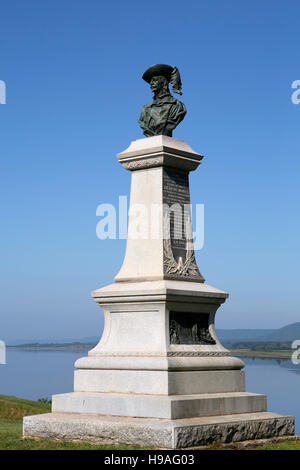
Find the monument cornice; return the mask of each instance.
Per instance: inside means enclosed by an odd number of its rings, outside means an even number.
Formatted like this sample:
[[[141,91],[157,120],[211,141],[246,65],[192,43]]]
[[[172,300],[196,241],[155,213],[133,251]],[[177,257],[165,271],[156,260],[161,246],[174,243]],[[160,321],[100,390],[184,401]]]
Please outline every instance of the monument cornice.
[[[171,168],[175,168],[182,171],[193,171],[198,167],[202,160],[203,156],[194,151],[186,142],[166,136],[161,135],[133,141],[127,149],[117,155],[119,161],[125,169],[132,171],[136,170],[145,169],[162,166]]]

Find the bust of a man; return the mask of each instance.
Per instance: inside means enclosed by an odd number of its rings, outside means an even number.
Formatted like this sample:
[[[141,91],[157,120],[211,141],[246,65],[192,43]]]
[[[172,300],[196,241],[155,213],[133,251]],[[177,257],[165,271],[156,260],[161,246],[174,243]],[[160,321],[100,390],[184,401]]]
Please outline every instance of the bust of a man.
[[[154,94],[153,100],[149,103],[143,106],[139,122],[145,136],[148,137],[159,135],[164,135],[172,137],[172,131],[183,119],[186,113],[186,109],[184,104],[173,97],[170,92],[168,83],[172,83],[172,90],[181,95],[181,81],[178,68],[163,64],[158,64],[149,68],[144,74],[142,78],[149,84],[151,89]]]

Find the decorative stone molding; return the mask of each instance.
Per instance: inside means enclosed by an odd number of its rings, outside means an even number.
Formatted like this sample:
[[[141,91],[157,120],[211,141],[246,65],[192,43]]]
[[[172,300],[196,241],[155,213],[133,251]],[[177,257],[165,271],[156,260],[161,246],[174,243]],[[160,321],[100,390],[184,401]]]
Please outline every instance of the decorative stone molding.
[[[225,352],[219,351],[170,351],[168,352],[167,353],[167,357],[227,357],[231,356],[231,354],[228,350],[228,352],[224,351]]]

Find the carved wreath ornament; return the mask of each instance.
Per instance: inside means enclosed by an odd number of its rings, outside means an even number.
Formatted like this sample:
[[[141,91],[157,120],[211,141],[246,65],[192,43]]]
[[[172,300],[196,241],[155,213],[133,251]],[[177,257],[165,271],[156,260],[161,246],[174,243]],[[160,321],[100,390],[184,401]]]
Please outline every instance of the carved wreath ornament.
[[[188,239],[188,235],[186,238],[186,258],[184,263],[182,257],[179,257],[178,263],[174,257],[172,248],[171,244],[170,229],[170,219],[167,212],[164,217],[164,231],[165,235],[164,240],[164,265],[168,274],[178,274],[184,276],[197,276],[199,274],[192,243],[192,241]],[[190,219],[188,218],[185,225],[186,229],[186,234],[190,234],[190,230],[191,226]]]

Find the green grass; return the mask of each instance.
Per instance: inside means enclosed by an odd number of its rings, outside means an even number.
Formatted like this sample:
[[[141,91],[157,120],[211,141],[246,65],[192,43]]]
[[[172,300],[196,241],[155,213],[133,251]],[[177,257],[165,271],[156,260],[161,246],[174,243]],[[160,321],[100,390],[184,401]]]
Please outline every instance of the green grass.
[[[258,450],[300,450],[300,441],[290,441],[286,440],[284,441],[271,444],[273,443],[263,446],[259,446],[255,448]]]
[[[4,419],[0,419],[0,450],[105,450],[109,449],[112,450],[128,450],[139,449],[141,448],[136,446],[116,445],[115,446],[109,445],[100,445],[85,443],[66,442],[47,439],[41,439],[37,440],[32,438],[22,438],[22,419],[16,419],[12,420]]]
[[[0,395],[0,419],[20,419],[24,416],[36,414],[47,413],[51,411],[51,404],[29,400],[13,397],[15,396],[8,396]]]
[[[142,448],[138,446],[120,445],[101,445],[95,444],[58,441],[59,440],[22,438],[23,416],[45,413],[51,412],[51,404],[23,399],[12,396],[6,396],[0,395],[0,450],[105,450],[109,449],[122,450],[138,450]]]
[[[293,439],[285,439],[283,438],[277,441],[260,444],[259,441],[253,443],[247,443],[246,445],[243,443],[218,444],[212,444],[208,447],[210,451],[211,450],[249,450],[247,451],[256,450],[266,450],[264,451],[270,450],[274,451],[275,450],[300,450],[300,440],[298,436]]]
[[[51,411],[51,404],[40,402],[17,398],[13,396],[6,396],[0,395],[0,450],[130,450],[151,449],[143,447],[124,445],[103,445],[78,442],[66,442],[57,440],[25,438],[22,437],[22,420],[23,416],[36,414],[47,413]],[[238,444],[220,445],[211,445],[207,449],[216,450],[230,450],[234,449],[253,450],[300,450],[300,440],[285,440],[279,442],[262,445],[255,445],[248,447],[242,447]]]

